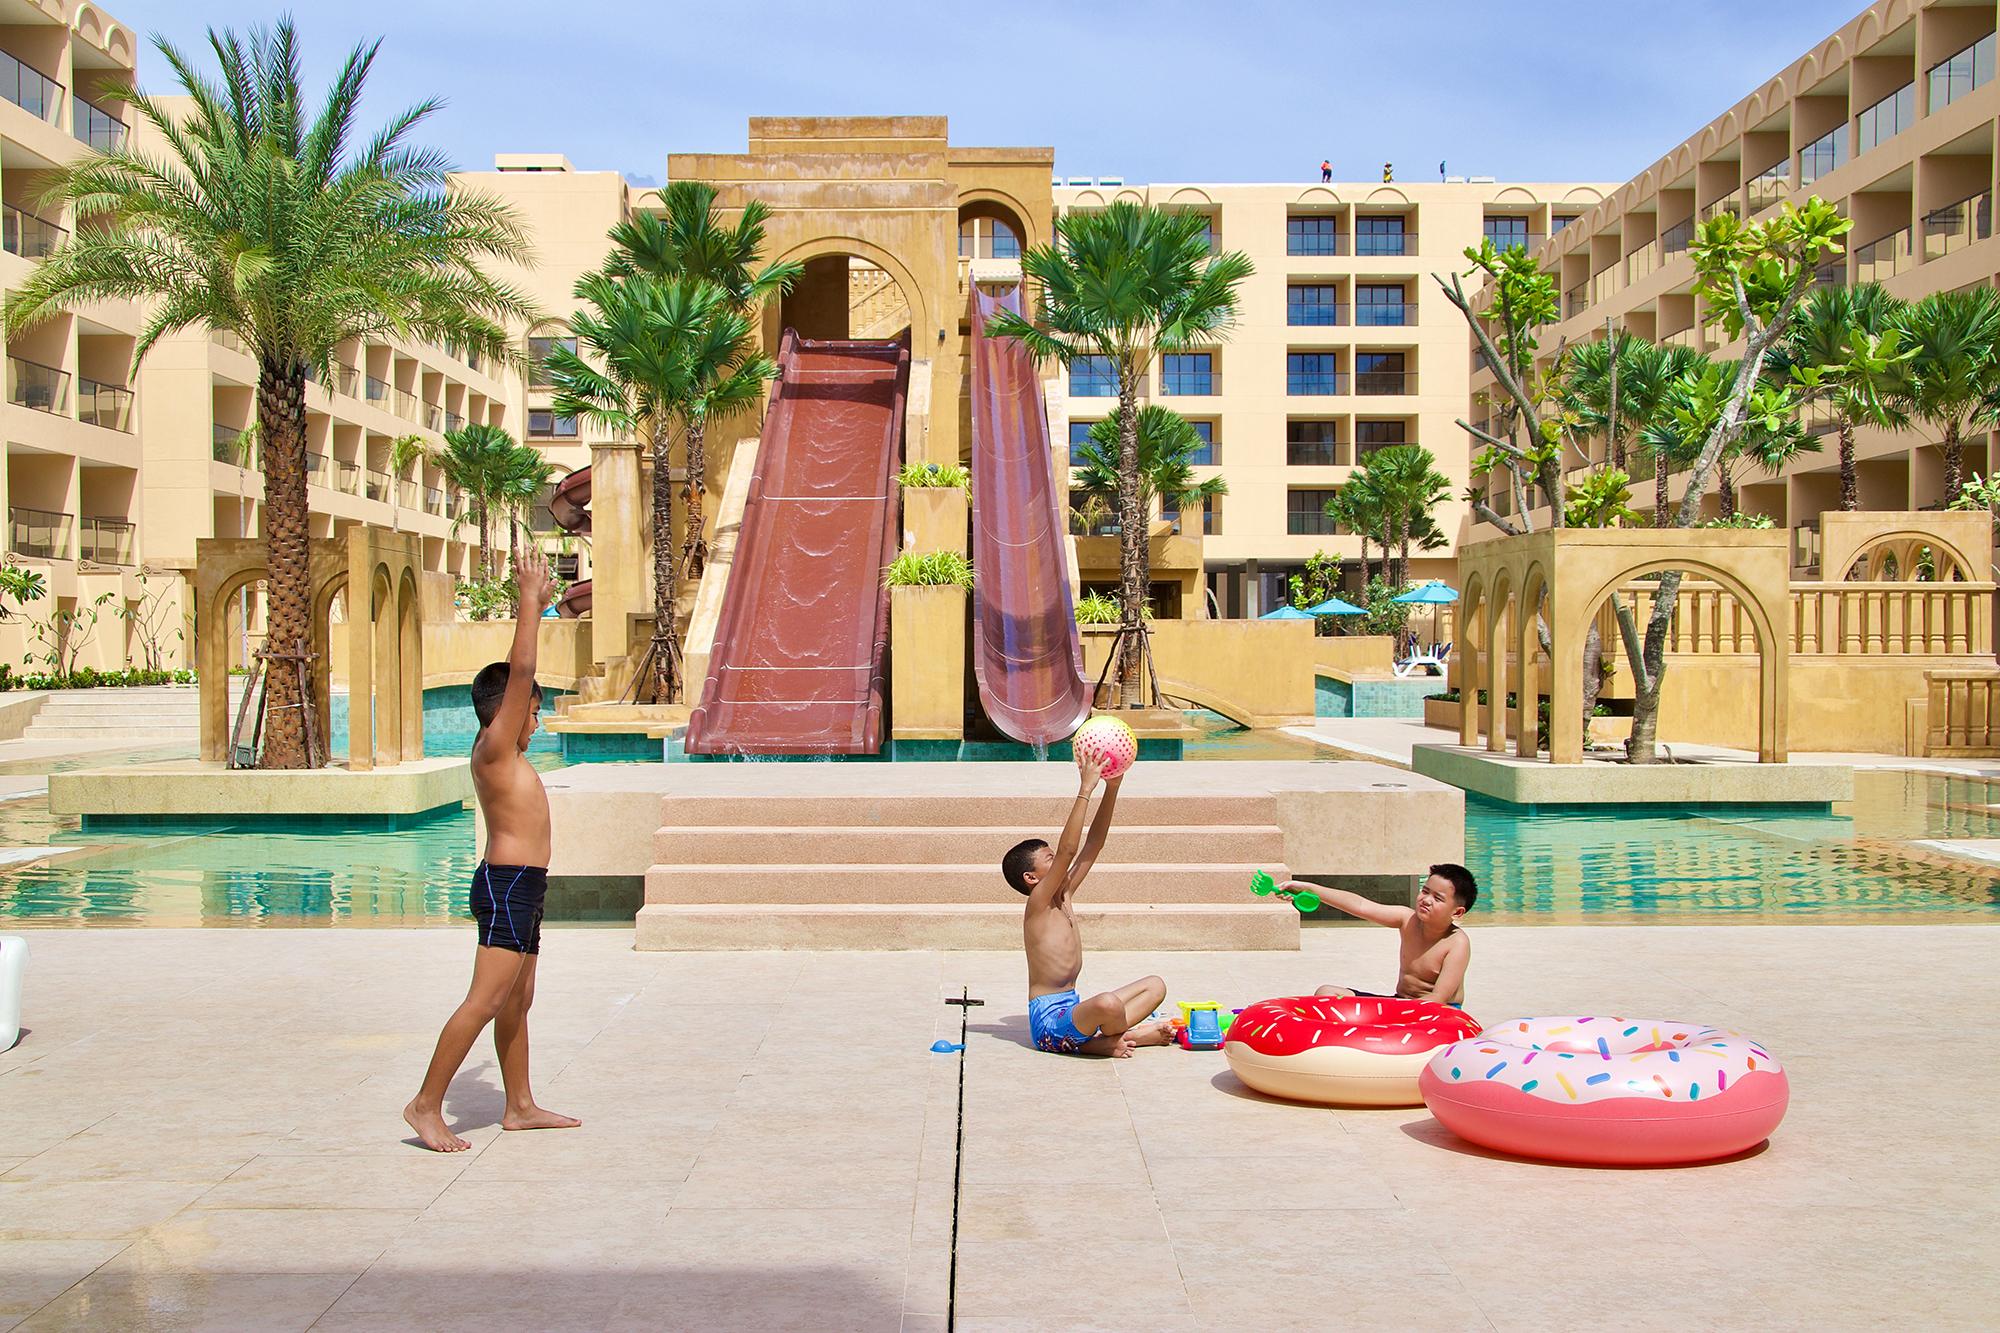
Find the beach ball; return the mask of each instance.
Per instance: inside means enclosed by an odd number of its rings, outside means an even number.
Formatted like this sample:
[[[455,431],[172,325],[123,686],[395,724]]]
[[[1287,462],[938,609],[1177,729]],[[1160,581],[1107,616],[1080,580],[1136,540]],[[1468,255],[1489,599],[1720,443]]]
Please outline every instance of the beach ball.
[[[1136,736],[1127,724],[1115,717],[1100,715],[1089,718],[1078,730],[1072,739],[1073,752],[1081,764],[1085,758],[1094,757],[1099,760],[1103,777],[1108,780],[1119,776],[1129,769],[1137,758],[1138,744]]]

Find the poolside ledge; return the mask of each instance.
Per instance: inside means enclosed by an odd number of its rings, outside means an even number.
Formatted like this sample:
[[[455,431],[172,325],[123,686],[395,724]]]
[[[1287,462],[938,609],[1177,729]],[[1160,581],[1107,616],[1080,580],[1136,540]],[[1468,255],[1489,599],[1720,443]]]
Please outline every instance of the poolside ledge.
[[[1823,807],[1853,798],[1853,768],[1844,765],[1808,763],[1767,764],[1706,754],[1697,759],[1638,766],[1595,760],[1563,765],[1455,745],[1416,745],[1412,751],[1412,771],[1491,799],[1515,805],[1778,805]]]
[[[359,773],[338,765],[315,770],[231,770],[221,763],[191,760],[54,774],[49,777],[50,812],[82,817],[85,827],[165,820],[222,820],[248,823],[268,819],[389,820],[455,809],[472,796],[469,759],[460,757],[432,757]]]

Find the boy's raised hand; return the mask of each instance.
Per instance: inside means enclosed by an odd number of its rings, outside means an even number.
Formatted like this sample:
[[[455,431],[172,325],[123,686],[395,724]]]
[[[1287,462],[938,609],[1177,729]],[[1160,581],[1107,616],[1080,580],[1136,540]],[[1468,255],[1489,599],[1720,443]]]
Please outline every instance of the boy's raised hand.
[[[538,618],[552,599],[553,581],[546,558],[541,551],[532,549],[521,554],[517,569],[517,609],[521,620]]]
[[[1079,759],[1080,783],[1080,795],[1088,796],[1096,790],[1102,780],[1102,758],[1095,755],[1089,755]]]

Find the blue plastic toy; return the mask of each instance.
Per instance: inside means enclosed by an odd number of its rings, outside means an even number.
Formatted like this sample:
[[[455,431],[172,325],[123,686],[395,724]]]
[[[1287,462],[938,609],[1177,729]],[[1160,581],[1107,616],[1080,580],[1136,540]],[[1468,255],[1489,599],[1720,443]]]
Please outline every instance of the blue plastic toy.
[[[1224,1029],[1219,1012],[1219,1006],[1216,1002],[1181,1003],[1182,1022],[1176,1026],[1176,1039],[1183,1048],[1189,1050],[1218,1050],[1224,1045]]]

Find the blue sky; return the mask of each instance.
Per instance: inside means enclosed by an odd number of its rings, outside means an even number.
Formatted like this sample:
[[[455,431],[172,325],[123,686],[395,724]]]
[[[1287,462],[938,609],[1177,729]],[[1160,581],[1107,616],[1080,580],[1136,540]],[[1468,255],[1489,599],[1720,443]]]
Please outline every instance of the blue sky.
[[[865,4],[656,4],[638,0],[306,0],[295,7],[316,83],[359,38],[386,37],[372,86],[370,123],[423,95],[448,100],[424,136],[467,167],[489,167],[495,151],[564,151],[578,167],[660,179],[668,151],[742,151],[749,114],[947,114],[955,143],[1054,145],[1063,175],[1121,174],[1129,181],[1272,181],[1313,178],[1324,155],[1342,179],[1373,178],[1388,159],[1406,179],[1434,178],[1441,158],[1452,172],[1519,180],[1628,179],[1858,11],[1860,0],[1679,0],[1670,7],[1615,0],[1543,0],[1530,4],[1435,0],[1208,0],[1031,0],[973,5],[954,0],[886,0]],[[108,0],[108,10],[140,32],[200,45],[206,26],[268,22],[273,6],[250,0]],[[163,63],[149,48],[140,66],[143,85],[167,92]]]

